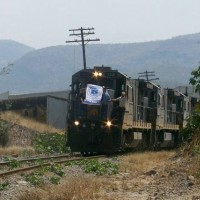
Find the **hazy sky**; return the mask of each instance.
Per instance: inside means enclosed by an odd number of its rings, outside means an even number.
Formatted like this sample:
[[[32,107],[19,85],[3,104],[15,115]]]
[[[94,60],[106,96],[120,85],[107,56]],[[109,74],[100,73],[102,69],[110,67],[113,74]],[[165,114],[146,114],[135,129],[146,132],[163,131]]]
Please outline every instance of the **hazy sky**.
[[[75,38],[69,36],[69,29],[73,29],[83,27],[95,27],[95,35],[91,35],[87,38],[100,38],[100,43],[129,43],[138,42],[172,38],[170,37],[181,35],[200,32],[200,0],[0,0],[0,40],[5,39],[11,39],[17,41],[35,48],[41,48],[56,45],[64,45],[66,40],[71,40]]]

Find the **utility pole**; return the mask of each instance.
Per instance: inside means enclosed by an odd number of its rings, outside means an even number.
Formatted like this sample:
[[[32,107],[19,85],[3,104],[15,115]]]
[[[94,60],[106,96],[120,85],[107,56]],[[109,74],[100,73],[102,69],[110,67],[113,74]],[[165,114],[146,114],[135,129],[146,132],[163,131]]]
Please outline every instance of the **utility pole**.
[[[146,81],[148,82],[153,80],[157,80],[160,78],[157,78],[149,79],[149,77],[155,76],[155,71],[150,72],[146,70],[145,72],[139,73],[137,73],[142,75],[138,75],[140,76],[138,78],[142,77],[146,77]]]
[[[77,39],[70,41],[66,41],[66,43],[75,43],[73,42],[81,43],[82,47],[83,57],[83,61],[84,69],[88,68],[86,66],[85,46],[85,41],[86,43],[86,44],[91,41],[99,41],[101,40],[97,38],[95,39],[85,39],[84,37],[92,34],[96,34],[93,32],[94,28],[84,28],[82,27],[78,29],[70,29],[69,31],[74,33],[68,35],[70,36],[74,36],[81,37],[81,39]]]

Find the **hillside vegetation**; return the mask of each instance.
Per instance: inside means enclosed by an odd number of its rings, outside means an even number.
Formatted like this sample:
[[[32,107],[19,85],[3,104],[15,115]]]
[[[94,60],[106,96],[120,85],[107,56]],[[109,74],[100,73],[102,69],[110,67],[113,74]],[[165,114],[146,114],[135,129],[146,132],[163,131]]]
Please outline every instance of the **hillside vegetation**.
[[[110,66],[128,75],[133,78],[138,78],[138,73],[146,70],[155,71],[157,77],[159,77],[159,84],[166,87],[175,87],[181,85],[187,85],[188,83],[190,73],[194,67],[198,64],[200,52],[200,33],[171,38],[167,40],[146,42],[142,43],[116,44],[91,44],[86,45],[87,68],[91,68],[94,66]],[[12,70],[9,75],[1,77],[0,82],[0,92],[9,91],[12,93],[25,93],[47,91],[56,91],[69,89],[72,74],[83,68],[82,53],[82,49],[80,45],[65,45],[61,46],[54,46],[36,50],[27,54],[15,62]]]
[[[0,155],[6,155],[25,156],[35,154],[43,154],[62,153],[66,151],[65,142],[64,130],[57,129],[48,125],[34,120],[34,119],[21,116],[20,114],[12,111],[8,111],[0,113],[0,151]]]
[[[185,148],[187,153],[191,153],[191,152],[195,154],[195,153],[200,154],[200,101],[197,102],[196,107],[193,113],[192,112],[190,116],[188,119],[186,127],[182,130],[183,139],[186,143]],[[195,91],[199,93],[200,93],[200,66],[199,66],[196,68],[191,72],[191,76],[189,81],[191,85],[192,85],[195,87]]]
[[[22,126],[33,130],[42,133],[46,132],[49,133],[53,133],[57,132],[58,133],[62,133],[63,135],[63,130],[57,129],[48,125],[47,124],[36,121],[32,118],[29,118],[21,116],[20,114],[12,111],[7,111],[5,112],[1,112],[0,116],[0,120],[4,120],[10,123],[17,124]]]

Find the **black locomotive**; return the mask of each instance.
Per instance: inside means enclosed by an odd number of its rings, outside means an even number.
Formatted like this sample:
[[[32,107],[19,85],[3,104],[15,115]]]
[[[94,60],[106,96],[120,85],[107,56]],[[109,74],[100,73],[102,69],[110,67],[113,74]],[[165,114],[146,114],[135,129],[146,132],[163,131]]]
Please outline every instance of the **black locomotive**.
[[[71,149],[72,152],[81,152],[85,154],[97,152],[100,153],[110,153],[130,148],[141,149],[164,148],[170,148],[177,147],[180,142],[180,129],[185,125],[187,116],[189,116],[193,109],[196,101],[190,97],[172,89],[162,88],[155,84],[145,80],[133,79],[122,73],[117,70],[113,70],[109,67],[94,67],[94,69],[83,69],[73,75],[72,78],[71,91],[69,97],[69,105],[67,121],[67,144]],[[105,86],[112,100],[120,96],[122,92],[125,92],[126,101],[124,111],[121,111],[117,101],[108,101],[106,107],[106,114],[105,107],[101,102],[97,103],[90,103],[84,102],[84,98],[86,98],[88,85],[100,87]],[[91,92],[96,93],[95,88]]]

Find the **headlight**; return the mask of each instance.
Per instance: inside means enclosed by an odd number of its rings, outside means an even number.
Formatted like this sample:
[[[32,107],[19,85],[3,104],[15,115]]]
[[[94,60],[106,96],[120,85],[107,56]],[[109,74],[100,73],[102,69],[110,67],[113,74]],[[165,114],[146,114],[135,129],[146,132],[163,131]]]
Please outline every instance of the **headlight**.
[[[95,78],[96,77],[98,76],[98,72],[95,71],[94,74]]]
[[[96,71],[92,74],[96,77],[101,77],[102,76],[102,72],[98,72]]]
[[[106,124],[106,126],[110,127],[112,125],[111,121],[107,121]]]
[[[76,127],[77,126],[79,125],[79,121],[75,121],[74,123]]]

